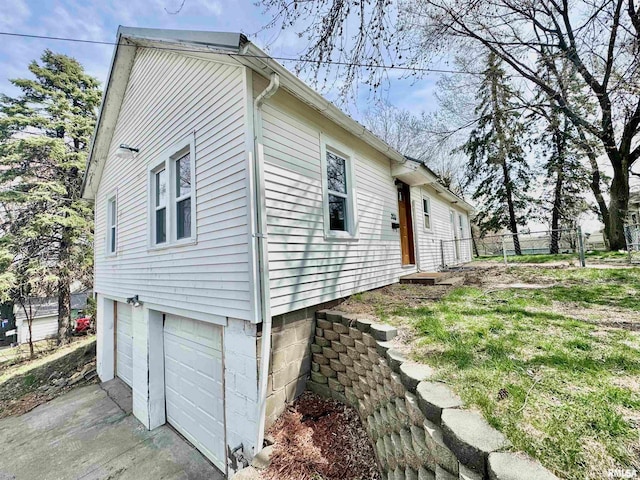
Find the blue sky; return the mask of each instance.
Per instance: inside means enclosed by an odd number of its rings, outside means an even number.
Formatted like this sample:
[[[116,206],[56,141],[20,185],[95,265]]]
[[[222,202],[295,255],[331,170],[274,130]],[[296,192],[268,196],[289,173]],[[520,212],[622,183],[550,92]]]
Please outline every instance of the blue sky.
[[[104,41],[114,41],[118,25],[156,28],[231,31],[240,31],[246,34],[259,46],[267,49],[274,56],[298,57],[303,45],[294,32],[263,31],[254,36],[269,19],[263,12],[263,8],[255,5],[253,0],[186,0],[183,9],[176,15],[167,14],[178,9],[182,0],[11,0],[11,9],[4,5],[0,12],[0,31]],[[75,57],[84,65],[87,71],[104,83],[112,52],[113,46],[82,44],[59,41],[0,36],[0,93],[16,94],[7,79],[25,76],[27,64],[38,57],[45,48]],[[408,109],[416,113],[433,110],[436,106],[433,95],[437,76],[432,76],[418,81],[405,79],[392,79],[382,95],[396,106]],[[371,102],[367,87],[362,87],[357,104],[348,106],[349,113],[358,118]],[[326,97],[333,99],[334,93],[327,90]],[[282,62],[290,69],[295,65]]]

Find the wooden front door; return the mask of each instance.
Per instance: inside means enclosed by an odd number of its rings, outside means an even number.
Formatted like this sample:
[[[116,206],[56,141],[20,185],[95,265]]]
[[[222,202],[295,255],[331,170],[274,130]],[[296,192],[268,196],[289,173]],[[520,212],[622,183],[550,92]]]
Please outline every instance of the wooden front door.
[[[410,197],[410,190],[408,185],[403,183],[398,183],[398,198],[399,214],[400,234],[402,258],[402,264],[406,265],[415,264],[415,259],[413,231]]]

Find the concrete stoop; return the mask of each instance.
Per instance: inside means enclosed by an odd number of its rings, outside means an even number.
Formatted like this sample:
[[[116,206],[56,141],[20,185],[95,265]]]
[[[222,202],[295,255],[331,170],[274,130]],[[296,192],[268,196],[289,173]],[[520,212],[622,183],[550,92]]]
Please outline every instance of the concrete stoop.
[[[510,452],[511,445],[504,435],[490,426],[479,413],[464,409],[461,399],[444,384],[430,380],[433,373],[431,367],[411,361],[399,350],[393,340],[397,333],[395,328],[339,312],[323,310],[316,313],[316,334],[312,347],[312,367],[311,378],[307,384],[308,389],[323,396],[334,398],[356,408],[374,447],[383,479],[390,480],[558,480],[554,475],[537,462],[523,454]]]

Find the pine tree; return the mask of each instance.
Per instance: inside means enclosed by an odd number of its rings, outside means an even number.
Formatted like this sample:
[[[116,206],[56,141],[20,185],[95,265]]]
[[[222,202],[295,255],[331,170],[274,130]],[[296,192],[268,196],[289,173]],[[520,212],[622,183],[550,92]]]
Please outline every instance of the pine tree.
[[[541,205],[543,216],[549,223],[551,235],[550,253],[555,254],[559,253],[559,245],[561,237],[561,230],[577,228],[577,218],[589,208],[583,193],[588,190],[590,181],[589,172],[581,160],[581,151],[577,148],[578,140],[575,129],[569,120],[554,108],[549,108],[544,118],[546,127],[542,133],[540,140],[546,160],[543,166],[545,177],[543,184],[544,190]]]
[[[73,58],[45,50],[40,62],[32,61],[28,68],[34,78],[11,79],[11,83],[22,91],[18,97],[0,96],[0,200],[5,208],[3,245],[14,257],[13,268],[30,286],[17,289],[32,294],[58,296],[58,342],[67,343],[70,331],[70,295],[72,281],[85,279],[91,269],[93,216],[91,208],[80,196],[88,144],[95,124],[96,112],[101,96],[98,81],[84,72],[84,68]]]
[[[483,73],[483,80],[478,91],[476,113],[480,119],[462,148],[469,158],[467,173],[467,183],[474,188],[473,199],[478,202],[479,208],[476,220],[482,234],[489,232],[496,232],[506,227],[512,234],[516,255],[522,255],[518,234],[518,226],[525,224],[529,200],[527,193],[531,178],[522,143],[526,129],[516,99],[516,93],[510,84],[500,61],[494,54],[490,53],[487,58],[487,67]]]

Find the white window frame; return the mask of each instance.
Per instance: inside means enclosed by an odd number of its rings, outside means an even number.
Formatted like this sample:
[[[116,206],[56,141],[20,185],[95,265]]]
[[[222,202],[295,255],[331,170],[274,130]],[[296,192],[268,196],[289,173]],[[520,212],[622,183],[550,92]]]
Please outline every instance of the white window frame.
[[[171,192],[171,205],[173,214],[172,227],[173,238],[175,243],[190,242],[195,238],[195,164],[191,144],[188,145],[171,155],[170,160],[171,179],[172,183],[170,190]],[[191,230],[188,236],[178,239],[177,210],[178,203],[188,198],[190,199]],[[178,175],[177,166],[177,161],[183,158],[187,154],[189,154],[190,168],[190,189],[188,193],[178,197],[177,190],[177,179]]]
[[[357,193],[355,178],[355,158],[351,149],[344,145],[322,134],[320,138],[321,144],[321,172],[322,182],[323,204],[324,236],[325,240],[358,240],[358,230],[359,230],[356,201]],[[345,159],[345,168],[347,179],[347,192],[346,196],[338,192],[329,191],[328,187],[327,166],[327,152],[330,152],[344,159]],[[330,230],[329,203],[329,194],[346,197],[346,214],[345,218],[347,229],[346,231]]]
[[[196,180],[195,169],[196,165],[195,136],[193,134],[175,143],[161,154],[156,162],[149,165],[148,172],[148,228],[148,241],[150,250],[156,250],[185,245],[192,245],[197,243],[196,206]],[[155,174],[162,169],[166,170],[168,186],[166,211],[167,237],[165,242],[159,244],[155,243],[155,213],[156,209],[155,200]],[[180,159],[189,152],[190,162],[191,188],[189,193],[177,198],[176,174],[176,161]],[[190,236],[181,239],[177,239],[177,202],[190,197],[191,211],[191,227]]]
[[[105,256],[116,256],[118,252],[119,229],[118,200],[117,191],[114,191],[106,197],[106,227],[105,250]],[[115,230],[115,235],[113,249],[111,247],[111,234],[112,230]],[[112,224],[113,217],[115,217],[115,223]],[[111,214],[115,212],[115,216]]]
[[[159,248],[166,246],[170,242],[169,227],[169,209],[170,195],[167,190],[167,200],[164,205],[160,206],[156,205],[157,187],[157,175],[164,170],[167,184],[170,180],[169,173],[166,164],[166,162],[162,161],[155,166],[150,172],[149,178],[150,196],[150,222],[151,228],[150,235],[150,239],[152,246]],[[156,240],[156,216],[157,210],[165,209],[166,236],[164,241],[159,244]]]
[[[431,199],[429,196],[422,194],[422,215],[423,223],[422,221],[424,231],[429,232],[433,232],[433,218],[431,204]],[[424,221],[427,216],[429,217],[429,228],[426,227]],[[428,206],[428,211],[425,211],[425,201]]]
[[[465,238],[465,222],[466,224],[463,213],[458,213],[458,223],[460,238],[461,240]]]

